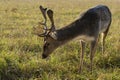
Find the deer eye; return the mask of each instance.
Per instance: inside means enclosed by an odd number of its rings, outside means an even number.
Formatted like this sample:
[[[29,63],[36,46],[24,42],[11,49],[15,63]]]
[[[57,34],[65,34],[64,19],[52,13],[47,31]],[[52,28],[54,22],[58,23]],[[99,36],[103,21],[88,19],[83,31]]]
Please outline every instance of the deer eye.
[[[44,51],[49,48],[47,47],[51,44],[47,43],[46,43],[43,48]]]
[[[46,43],[44,47],[45,48],[49,46],[51,44],[47,43]]]
[[[46,46],[49,46],[51,44],[47,43]]]

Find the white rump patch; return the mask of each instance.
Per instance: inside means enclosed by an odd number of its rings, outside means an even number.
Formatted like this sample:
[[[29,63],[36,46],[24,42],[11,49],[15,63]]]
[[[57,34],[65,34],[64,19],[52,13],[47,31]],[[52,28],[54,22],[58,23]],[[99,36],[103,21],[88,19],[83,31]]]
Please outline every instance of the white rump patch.
[[[78,39],[76,40],[81,40],[89,42],[95,40],[95,38],[90,36],[84,35],[82,35],[77,37],[76,36],[75,40]]]

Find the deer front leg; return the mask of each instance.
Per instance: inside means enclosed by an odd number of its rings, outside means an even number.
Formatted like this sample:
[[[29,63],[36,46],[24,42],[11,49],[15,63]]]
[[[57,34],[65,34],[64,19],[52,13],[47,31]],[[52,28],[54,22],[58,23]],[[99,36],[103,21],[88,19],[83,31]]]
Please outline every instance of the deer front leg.
[[[91,42],[90,51],[90,69],[92,73],[93,60],[94,55],[96,50],[96,46],[98,42],[98,39],[96,39],[96,40]]]
[[[81,49],[80,58],[80,64],[79,71],[81,74],[83,64],[83,60],[85,47],[85,42],[81,41],[80,40],[81,45]]]

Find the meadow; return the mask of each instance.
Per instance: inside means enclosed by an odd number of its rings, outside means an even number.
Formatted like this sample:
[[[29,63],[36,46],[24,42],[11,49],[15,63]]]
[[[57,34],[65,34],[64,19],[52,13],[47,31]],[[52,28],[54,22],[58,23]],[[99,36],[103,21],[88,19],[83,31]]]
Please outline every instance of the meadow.
[[[0,0],[0,80],[120,80],[120,0]],[[84,59],[84,63],[83,72],[80,74],[78,71],[79,67],[80,49],[79,41],[72,41],[64,46],[60,47],[55,51],[52,54],[48,59],[43,59],[41,58],[43,42],[43,38],[41,38],[33,34],[33,26],[37,24],[39,22],[43,21],[43,18],[39,8],[40,5],[50,8],[54,11],[54,14],[55,24],[58,29],[67,25],[76,19],[84,12],[88,9],[95,6],[101,4],[107,5],[110,9],[112,13],[112,22],[107,38],[106,37],[105,51],[104,55],[102,55],[101,46],[101,42],[99,42],[97,48],[96,53],[94,58],[93,73],[90,72],[89,67],[90,60],[89,59],[89,45],[90,44],[86,45],[86,51]]]

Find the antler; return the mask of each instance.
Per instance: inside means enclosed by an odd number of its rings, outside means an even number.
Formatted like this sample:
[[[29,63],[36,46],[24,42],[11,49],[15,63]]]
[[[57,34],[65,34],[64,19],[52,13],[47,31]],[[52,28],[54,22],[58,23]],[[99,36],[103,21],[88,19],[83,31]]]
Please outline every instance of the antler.
[[[40,34],[37,32],[36,34],[41,37],[45,37],[47,33],[47,29],[48,31],[46,23],[47,21],[46,12],[47,8],[44,8],[41,6],[39,7],[42,14],[44,18],[44,22],[39,22],[38,26],[43,25],[43,27],[44,33]],[[36,29],[37,30],[34,26],[33,29],[35,30]]]
[[[44,8],[41,6],[39,7],[45,20],[44,20],[43,24],[41,21],[40,24],[44,26],[43,29],[44,29],[44,33],[38,35],[41,37],[42,37],[46,36],[47,30],[46,22],[47,22],[46,12],[47,8]]]
[[[44,8],[41,6],[39,7],[45,20],[44,23],[41,24],[46,26],[46,20],[47,22],[46,13],[47,8]]]
[[[41,32],[37,28],[33,27],[34,30],[36,30],[35,34],[41,37],[44,37],[47,36],[51,32],[55,31],[55,25],[54,26],[53,11],[50,9],[47,11],[47,8],[44,8],[42,6],[39,7],[40,8],[40,10],[41,11],[44,18],[44,22],[43,23],[42,22],[39,22],[38,26],[43,25],[45,27],[41,28],[42,29],[44,30],[44,33],[40,34],[39,32]],[[46,11],[51,23],[51,28],[49,29],[47,28],[46,22],[47,22]],[[40,28],[39,29],[40,29]]]
[[[55,29],[55,28],[53,16],[53,12],[50,8],[47,12],[49,18],[51,23],[51,29],[49,30],[54,31]]]
[[[57,35],[56,37],[57,33],[55,31],[55,27],[54,23],[53,12],[50,8],[47,12],[49,18],[51,23],[51,27],[49,33],[51,34],[49,34],[53,39],[57,40]]]

